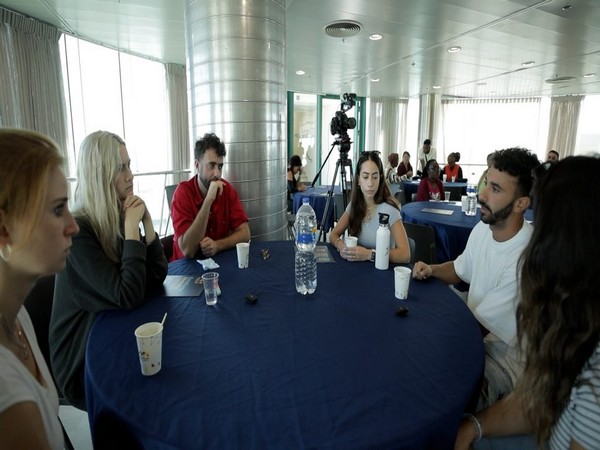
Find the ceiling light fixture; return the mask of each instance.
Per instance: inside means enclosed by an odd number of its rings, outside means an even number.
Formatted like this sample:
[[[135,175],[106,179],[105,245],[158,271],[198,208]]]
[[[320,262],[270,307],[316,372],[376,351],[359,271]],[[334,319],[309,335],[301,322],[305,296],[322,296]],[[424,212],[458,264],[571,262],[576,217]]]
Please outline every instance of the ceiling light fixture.
[[[439,89],[442,87],[439,85],[433,85],[432,88],[435,89]]]
[[[583,76],[584,78],[588,78],[595,77],[596,75],[596,73],[587,73],[589,74],[584,74]]]
[[[381,40],[383,37],[383,35],[376,33],[369,35],[369,39],[375,41]]]
[[[451,53],[459,52],[461,51],[461,47],[459,46],[452,46],[447,49],[448,52]]]
[[[295,73],[298,75],[305,75],[305,71],[303,70],[297,70]]]
[[[371,82],[378,82],[381,80],[378,78],[371,78]]]
[[[535,61],[526,61],[521,64],[522,67],[530,67],[534,65],[535,65]]]
[[[563,77],[558,77],[547,79],[546,78],[545,82],[551,84],[555,84],[567,82],[575,79],[575,77],[573,76],[561,76]]]

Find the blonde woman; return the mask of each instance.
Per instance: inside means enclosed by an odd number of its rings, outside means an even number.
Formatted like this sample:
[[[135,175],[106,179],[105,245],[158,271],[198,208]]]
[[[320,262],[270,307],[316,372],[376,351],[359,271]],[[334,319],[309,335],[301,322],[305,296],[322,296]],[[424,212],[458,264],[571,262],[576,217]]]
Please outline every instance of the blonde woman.
[[[62,430],[58,417],[58,396],[49,370],[40,351],[29,315],[22,305],[38,277],[51,275],[64,268],[74,234],[78,232],[78,228],[68,208],[68,184],[62,169],[63,161],[55,143],[45,136],[23,130],[0,129],[0,243],[0,447],[14,449],[62,449],[64,444]]]
[[[88,334],[98,313],[104,310],[137,308],[143,303],[146,291],[162,284],[167,274],[167,261],[161,244],[154,229],[151,216],[144,202],[133,190],[133,176],[130,166],[130,159],[124,142],[118,135],[104,131],[97,131],[87,136],[81,145],[78,157],[77,182],[74,197],[74,215],[80,228],[80,233],[73,241],[73,246],[65,271],[57,276],[50,332],[50,340],[52,363],[57,383],[65,397],[76,407],[85,409],[84,373],[85,351]]]

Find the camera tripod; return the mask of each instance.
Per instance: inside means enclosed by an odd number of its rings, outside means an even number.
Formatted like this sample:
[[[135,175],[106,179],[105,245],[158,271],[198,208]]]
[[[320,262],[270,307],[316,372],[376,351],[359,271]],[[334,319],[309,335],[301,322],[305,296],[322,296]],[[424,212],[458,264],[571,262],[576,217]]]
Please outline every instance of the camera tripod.
[[[346,139],[341,138],[334,141],[328,154],[316,175],[312,184],[314,186],[320,175],[335,146],[340,144],[340,156],[336,164],[332,182],[327,192],[327,198],[322,218],[320,222],[319,231],[317,242],[320,240],[324,232],[325,225],[329,216],[329,208],[336,184],[338,170],[340,174],[340,184],[344,209],[344,211],[348,204],[347,194],[349,190],[347,184],[345,167],[349,167],[351,181],[353,177],[352,164],[348,158],[348,154],[347,150],[350,146],[350,142],[346,134]]]

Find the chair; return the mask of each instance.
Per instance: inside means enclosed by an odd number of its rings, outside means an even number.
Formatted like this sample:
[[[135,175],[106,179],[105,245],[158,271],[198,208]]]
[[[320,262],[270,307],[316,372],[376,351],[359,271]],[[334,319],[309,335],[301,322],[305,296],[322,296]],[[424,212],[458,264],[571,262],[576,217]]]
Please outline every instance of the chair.
[[[173,254],[173,234],[162,237],[160,240],[164,250],[165,256],[169,262]]]
[[[450,198],[445,200],[454,201],[459,201],[461,200],[462,192],[461,187],[453,186],[445,186],[444,190],[449,192],[451,193]]]
[[[408,237],[409,246],[410,252],[410,262],[411,264],[415,263],[416,259],[415,258],[416,248],[416,244],[413,238]]]
[[[38,345],[53,378],[53,382],[55,383],[50,361],[49,336],[49,329],[53,300],[55,280],[55,275],[39,278],[23,304],[27,310],[32,322],[35,332]],[[70,450],[74,449],[73,445],[59,417],[64,437],[65,445],[65,449]],[[65,406],[69,404],[58,391],[60,404]]]
[[[174,193],[178,185],[176,184],[174,185],[169,185],[165,186],[165,192],[169,210],[169,214],[165,231],[166,233],[168,230],[169,225],[171,218],[171,205]]]
[[[394,195],[396,199],[402,207],[405,203],[406,205],[406,200],[403,189],[398,191]]]
[[[407,222],[403,222],[408,237],[414,240],[415,244],[415,251],[411,253],[411,262],[421,261],[427,264],[432,264],[436,262],[436,242],[435,231],[432,227],[424,225],[420,225]]]

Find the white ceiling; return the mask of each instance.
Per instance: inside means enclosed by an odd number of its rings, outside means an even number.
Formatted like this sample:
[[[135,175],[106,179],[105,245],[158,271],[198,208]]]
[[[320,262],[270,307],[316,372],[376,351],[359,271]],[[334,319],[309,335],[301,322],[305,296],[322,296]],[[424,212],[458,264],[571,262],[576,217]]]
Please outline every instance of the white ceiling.
[[[287,0],[287,28],[286,49],[288,90],[299,92],[339,94],[352,91],[361,96],[409,97],[434,92],[450,96],[473,97],[581,94],[600,93],[600,0],[291,0]],[[47,22],[70,34],[139,55],[145,55],[164,62],[185,63],[184,20],[184,0],[0,0],[0,5]],[[336,20],[353,20],[363,25],[360,33],[345,40],[324,35],[323,27]],[[549,85],[545,79],[573,76],[573,81]],[[383,39],[374,42],[368,38],[371,33],[383,34]],[[463,47],[459,53],[447,53],[449,46]],[[536,62],[530,68],[521,65],[528,61]],[[303,76],[295,75],[300,68],[307,73]],[[588,79],[583,74],[596,73]]]

